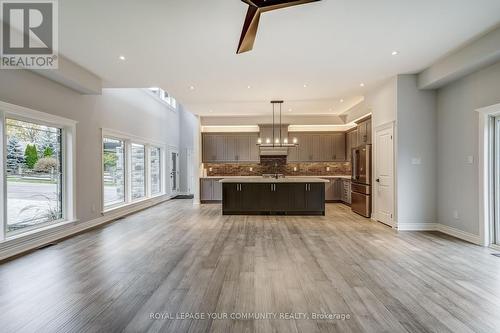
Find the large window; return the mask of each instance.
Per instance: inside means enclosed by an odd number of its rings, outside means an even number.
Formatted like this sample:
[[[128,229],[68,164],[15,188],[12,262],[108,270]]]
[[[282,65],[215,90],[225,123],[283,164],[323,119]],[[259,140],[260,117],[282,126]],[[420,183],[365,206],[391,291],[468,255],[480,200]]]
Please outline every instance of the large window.
[[[144,199],[163,194],[165,189],[163,175],[163,149],[160,144],[149,144],[147,140],[131,136],[112,130],[103,129],[103,211],[106,212]]]
[[[103,182],[104,186],[103,191],[103,199],[105,207],[121,204],[125,202],[125,147],[124,142],[125,141],[106,137],[103,140]]]
[[[151,147],[150,152],[150,164],[151,186],[151,194],[154,195],[161,193],[161,149],[156,147]]]
[[[145,146],[140,144],[131,144],[131,190],[132,200],[142,198],[145,196],[146,175],[145,174]]]

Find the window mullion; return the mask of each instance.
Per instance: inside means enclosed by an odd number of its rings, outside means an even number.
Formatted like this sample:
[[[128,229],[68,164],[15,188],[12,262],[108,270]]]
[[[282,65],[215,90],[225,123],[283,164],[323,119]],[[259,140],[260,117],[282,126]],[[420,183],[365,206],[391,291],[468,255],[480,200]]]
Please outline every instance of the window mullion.
[[[152,197],[151,190],[151,147],[148,143],[144,146],[145,152],[145,159],[144,157],[145,165],[145,194],[146,197]]]
[[[130,203],[132,200],[132,168],[131,151],[132,145],[130,140],[126,140],[125,143],[125,151],[126,149],[125,156],[126,160],[125,167],[125,176],[126,174],[125,180],[126,184],[125,185],[125,191],[126,203]]]

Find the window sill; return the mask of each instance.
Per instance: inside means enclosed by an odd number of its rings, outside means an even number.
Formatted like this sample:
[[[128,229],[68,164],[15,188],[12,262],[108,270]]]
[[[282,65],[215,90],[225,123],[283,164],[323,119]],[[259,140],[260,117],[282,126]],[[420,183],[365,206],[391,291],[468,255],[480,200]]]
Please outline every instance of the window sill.
[[[29,238],[33,236],[37,236],[51,231],[60,227],[64,227],[77,224],[80,220],[71,220],[67,221],[62,221],[55,223],[49,224],[42,227],[29,230],[23,232],[21,231],[12,235],[6,235],[6,236],[2,243],[19,240],[25,238]]]
[[[102,215],[105,216],[110,214],[125,209],[123,208],[128,208],[136,206],[149,201],[153,199],[157,199],[162,197],[166,195],[164,193],[153,196],[139,199],[131,202],[110,207],[102,211]]]

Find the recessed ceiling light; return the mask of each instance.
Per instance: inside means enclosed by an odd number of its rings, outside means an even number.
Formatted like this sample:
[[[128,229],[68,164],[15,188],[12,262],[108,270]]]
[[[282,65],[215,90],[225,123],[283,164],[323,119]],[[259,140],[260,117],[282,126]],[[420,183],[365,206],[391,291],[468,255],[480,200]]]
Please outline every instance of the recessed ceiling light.
[[[397,51],[392,51],[391,55],[392,54],[394,56],[398,55],[400,53]]]
[[[343,103],[344,101],[344,99],[340,99],[340,103]]]
[[[366,85],[364,83],[360,83],[360,87],[364,87]]]
[[[294,110],[291,108],[289,108],[288,111],[291,112]]]
[[[125,56],[121,55],[120,57],[119,55],[119,59],[123,61],[126,60]]]
[[[209,110],[209,113],[212,113],[213,111],[214,110]]]
[[[189,88],[191,90],[195,90],[195,87],[191,85]]]
[[[249,85],[246,87],[249,89],[251,89],[251,86]]]
[[[303,87],[306,88],[307,88],[307,84],[304,84]]]

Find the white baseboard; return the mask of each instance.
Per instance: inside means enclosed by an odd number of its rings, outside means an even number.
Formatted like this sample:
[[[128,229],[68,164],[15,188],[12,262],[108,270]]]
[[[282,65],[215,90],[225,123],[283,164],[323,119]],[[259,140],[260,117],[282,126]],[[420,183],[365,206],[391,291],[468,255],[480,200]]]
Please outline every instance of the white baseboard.
[[[436,230],[445,234],[464,240],[474,244],[481,245],[482,245],[481,241],[481,237],[479,235],[475,235],[471,233],[463,231],[459,229],[455,228],[445,225],[441,224],[437,224],[436,226]]]
[[[481,245],[481,240],[479,235],[475,235],[449,226],[437,223],[407,223],[403,224],[398,224],[397,229],[401,231],[438,231],[445,234],[461,239],[474,244]]]
[[[397,224],[397,225],[396,229],[400,231],[435,231],[436,229],[437,224],[435,223],[405,223],[403,224]]]
[[[163,196],[144,201],[135,205],[128,206],[106,214],[98,218],[89,221],[68,223],[48,228],[36,233],[32,233],[24,236],[22,235],[13,239],[8,239],[0,243],[0,261],[28,251],[33,250],[67,237],[109,222],[169,200],[167,196]]]

